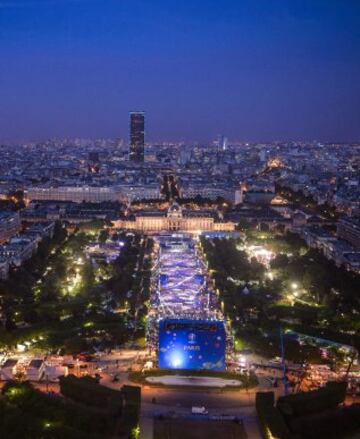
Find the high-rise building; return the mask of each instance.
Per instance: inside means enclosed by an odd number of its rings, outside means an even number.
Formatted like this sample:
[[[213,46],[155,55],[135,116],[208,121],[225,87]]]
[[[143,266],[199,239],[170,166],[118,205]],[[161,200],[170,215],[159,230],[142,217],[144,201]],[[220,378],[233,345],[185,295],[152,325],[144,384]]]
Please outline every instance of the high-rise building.
[[[144,162],[144,144],[145,130],[144,132],[145,126],[145,112],[130,112],[130,152],[129,156],[130,160],[140,162]]]
[[[217,144],[218,142],[218,147],[219,151],[225,151],[227,149],[228,143],[228,138],[223,135],[220,135],[219,134]]]

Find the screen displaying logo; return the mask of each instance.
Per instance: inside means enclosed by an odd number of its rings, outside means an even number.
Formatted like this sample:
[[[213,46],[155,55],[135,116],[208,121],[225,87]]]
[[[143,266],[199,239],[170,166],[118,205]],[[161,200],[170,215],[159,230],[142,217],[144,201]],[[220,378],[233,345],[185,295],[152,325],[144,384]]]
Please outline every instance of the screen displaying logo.
[[[202,320],[198,321],[184,320],[165,319],[159,322],[159,368],[176,369],[211,370],[225,370],[226,337],[224,323],[221,321],[210,321]]]
[[[188,337],[189,343],[195,343],[196,341],[196,334],[192,332],[193,333],[189,333]]]

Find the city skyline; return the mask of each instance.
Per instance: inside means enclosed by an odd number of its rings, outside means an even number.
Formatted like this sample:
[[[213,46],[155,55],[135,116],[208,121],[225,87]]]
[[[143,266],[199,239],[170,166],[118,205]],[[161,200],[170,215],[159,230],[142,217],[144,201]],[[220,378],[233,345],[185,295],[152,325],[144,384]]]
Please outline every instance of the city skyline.
[[[355,79],[360,72],[359,51],[360,4],[354,0],[341,4],[336,1],[278,1],[273,6],[264,1],[239,3],[230,0],[220,3],[209,1],[205,11],[200,2],[184,5],[160,0],[150,5],[144,1],[134,3],[96,0],[48,2],[40,0],[31,2],[12,1],[0,2],[0,49],[3,61],[0,77],[0,93],[2,100],[0,111],[0,138],[9,140],[60,137],[127,137],[127,115],[130,108],[143,108],[148,116],[147,138],[206,142],[224,132],[229,139],[249,141],[297,140],[342,141],[355,141],[360,138],[359,105],[360,85]]]
[[[331,145],[354,145],[358,144],[360,140],[356,140],[348,141],[344,139],[336,141],[336,140],[321,141],[316,138],[311,139],[299,138],[255,139],[251,140],[243,138],[229,138],[223,134],[219,134],[214,137],[200,140],[199,139],[169,138],[165,139],[157,138],[149,138],[145,125],[145,116],[148,120],[148,114],[144,111],[127,111],[128,122],[127,133],[113,137],[109,136],[59,136],[32,138],[25,138],[9,139],[0,137],[0,143],[11,145],[12,144],[28,144],[50,142],[55,141],[73,141],[77,139],[89,143],[89,148],[93,142],[98,140],[113,141],[119,141],[121,145],[129,150],[129,154],[140,145],[140,155],[144,156],[145,152],[145,146],[178,145],[185,144],[189,145],[216,146],[224,152],[228,146],[251,145],[262,145],[267,144],[271,145],[282,144],[282,143],[297,146],[315,144],[320,146]],[[131,160],[136,160],[132,157]]]

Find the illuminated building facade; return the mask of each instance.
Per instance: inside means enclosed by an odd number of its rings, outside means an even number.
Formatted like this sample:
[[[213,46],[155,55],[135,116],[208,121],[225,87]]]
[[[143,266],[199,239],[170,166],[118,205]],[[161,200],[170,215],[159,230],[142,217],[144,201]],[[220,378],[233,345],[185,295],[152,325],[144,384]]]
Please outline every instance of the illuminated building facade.
[[[99,203],[109,201],[121,201],[125,198],[121,191],[117,187],[97,186],[80,186],[37,187],[29,187],[25,194],[27,200],[30,201],[34,200],[43,201],[57,201],[81,203],[84,202]]]
[[[190,232],[203,231],[234,231],[236,223],[222,221],[214,214],[207,212],[196,211],[184,212],[177,203],[173,203],[170,207],[167,212],[160,211],[152,212],[140,212],[130,219],[121,219],[113,222],[114,227],[120,229],[138,230],[147,233],[151,232],[170,231],[186,231]]]

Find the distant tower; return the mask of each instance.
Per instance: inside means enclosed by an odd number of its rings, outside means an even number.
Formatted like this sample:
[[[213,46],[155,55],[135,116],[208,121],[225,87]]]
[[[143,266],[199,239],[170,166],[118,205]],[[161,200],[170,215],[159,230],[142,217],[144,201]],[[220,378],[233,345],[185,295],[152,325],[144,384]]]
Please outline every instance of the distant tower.
[[[235,205],[242,204],[244,200],[244,185],[242,184],[240,184],[240,186],[235,192]]]
[[[223,151],[227,150],[228,144],[228,139],[227,137],[223,137],[222,145],[222,149]]]
[[[259,154],[259,158],[261,162],[265,162],[266,160],[266,151],[263,149],[262,149]]]
[[[180,151],[179,160],[179,164],[183,166],[184,166],[190,161],[191,157],[191,151],[184,146]]]
[[[130,112],[130,152],[129,156],[130,160],[140,162],[144,162],[144,148],[145,126],[145,112]]]
[[[223,135],[219,135],[218,140],[218,149],[221,151],[225,151],[227,149],[228,143],[228,138]]]

